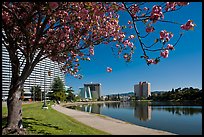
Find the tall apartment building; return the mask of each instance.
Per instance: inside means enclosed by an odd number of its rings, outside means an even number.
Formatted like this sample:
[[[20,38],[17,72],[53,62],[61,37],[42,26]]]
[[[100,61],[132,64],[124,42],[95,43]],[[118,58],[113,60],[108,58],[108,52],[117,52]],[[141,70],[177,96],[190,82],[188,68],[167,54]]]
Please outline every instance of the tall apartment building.
[[[57,62],[53,62],[53,61],[47,58],[38,63],[35,67],[31,74],[26,80],[23,86],[25,92],[24,93],[25,100],[31,98],[31,94],[30,90],[32,86],[36,86],[37,85],[41,86],[41,88],[42,94],[45,90],[46,92],[46,93],[51,90],[50,89],[51,85],[54,79],[55,78],[59,76],[60,78],[63,82],[65,85],[65,76],[63,72],[61,72],[60,67],[60,66]],[[2,98],[8,96],[9,89],[10,85],[11,77],[11,65],[8,53],[4,45],[2,45]],[[22,73],[23,68],[25,64],[25,62],[20,69],[20,73]],[[50,76],[48,76],[48,71],[52,72]],[[22,59],[19,61],[21,62],[24,60]]]
[[[80,88],[80,93],[79,94],[82,99],[99,99],[100,97],[101,88],[101,84],[96,83],[96,84],[91,83],[89,84],[84,84],[84,88]]]
[[[143,97],[143,98],[147,98],[147,97],[151,96],[150,85],[150,83],[149,83],[145,81],[146,82],[139,82],[139,84],[134,85],[134,93],[135,93],[137,98],[140,99]]]

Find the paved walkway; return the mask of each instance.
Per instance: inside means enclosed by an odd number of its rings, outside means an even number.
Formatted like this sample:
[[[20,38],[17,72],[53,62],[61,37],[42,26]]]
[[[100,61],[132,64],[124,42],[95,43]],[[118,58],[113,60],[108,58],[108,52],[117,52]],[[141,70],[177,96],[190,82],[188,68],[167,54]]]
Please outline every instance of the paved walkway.
[[[91,127],[104,131],[113,135],[176,135],[174,134],[169,132],[158,130],[148,128],[132,124],[119,120],[115,119],[105,116],[99,116],[96,114],[85,112],[80,111],[66,108],[59,105],[52,105],[52,108],[60,112],[72,117],[76,120]]]

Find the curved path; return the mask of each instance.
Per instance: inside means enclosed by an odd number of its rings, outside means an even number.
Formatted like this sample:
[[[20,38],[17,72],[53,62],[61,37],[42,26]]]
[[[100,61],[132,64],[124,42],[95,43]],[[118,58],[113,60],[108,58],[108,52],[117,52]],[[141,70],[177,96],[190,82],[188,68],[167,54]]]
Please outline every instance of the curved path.
[[[77,110],[69,109],[65,107],[63,107],[59,105],[52,105],[52,108],[71,117],[80,122],[96,129],[98,129],[104,131],[113,135],[176,135],[176,134],[164,131],[152,129],[132,124],[119,120],[108,117],[103,115],[101,117],[100,115],[86,112],[84,112]]]

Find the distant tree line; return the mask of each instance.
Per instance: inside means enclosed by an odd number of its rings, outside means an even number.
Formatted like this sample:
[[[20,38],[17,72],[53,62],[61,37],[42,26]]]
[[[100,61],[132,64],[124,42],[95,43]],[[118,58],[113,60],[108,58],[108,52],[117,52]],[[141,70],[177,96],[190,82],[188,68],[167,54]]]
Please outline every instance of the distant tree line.
[[[152,93],[152,95],[147,99],[150,99],[154,101],[195,101],[202,102],[202,88],[201,90],[197,88],[195,88],[189,87],[191,88],[186,88],[180,89],[182,88],[173,89],[170,91],[158,93]]]
[[[120,95],[118,94],[114,94],[116,95],[107,95],[107,98],[106,96],[105,101],[120,101]]]

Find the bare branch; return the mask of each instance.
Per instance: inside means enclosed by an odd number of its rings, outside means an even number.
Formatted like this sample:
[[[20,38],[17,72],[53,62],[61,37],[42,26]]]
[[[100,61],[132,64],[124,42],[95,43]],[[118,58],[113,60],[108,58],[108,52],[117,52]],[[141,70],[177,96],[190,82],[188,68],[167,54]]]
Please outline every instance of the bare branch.
[[[139,34],[138,30],[136,26],[136,22],[135,22],[133,17],[132,17],[130,12],[126,6],[124,2],[122,2],[124,5],[126,9],[130,15],[133,21],[135,31],[139,41],[141,47],[143,51],[143,53],[146,57],[147,56],[145,50],[143,46],[143,43]]]
[[[183,24],[179,23],[173,21],[161,20],[156,20],[162,22],[175,24],[181,25]]]
[[[181,33],[178,39],[174,45],[173,46],[175,47],[183,35],[182,33]]]
[[[24,63],[25,59],[25,57],[20,65],[20,69]],[[19,58],[19,60],[20,60],[20,59]]]

